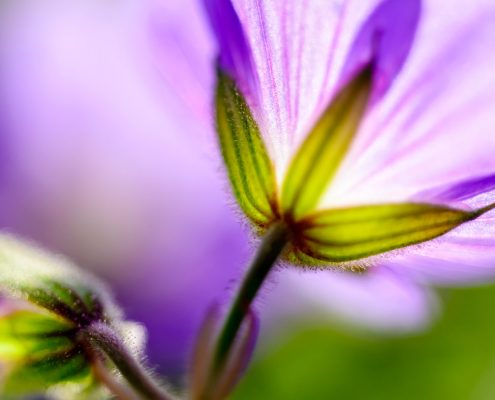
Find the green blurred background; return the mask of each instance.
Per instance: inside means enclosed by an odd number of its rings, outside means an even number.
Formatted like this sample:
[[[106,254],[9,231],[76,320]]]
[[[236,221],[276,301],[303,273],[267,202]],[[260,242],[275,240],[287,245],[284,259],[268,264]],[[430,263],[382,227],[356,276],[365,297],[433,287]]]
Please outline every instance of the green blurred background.
[[[302,326],[295,321],[287,324],[287,333],[282,340],[269,344],[265,352],[259,352],[233,397],[237,400],[268,399],[298,400],[303,399],[368,399],[372,400],[397,399],[414,399],[487,400],[495,399],[495,318],[491,310],[495,303],[495,285],[472,288],[441,290],[440,295],[443,309],[437,320],[427,331],[406,336],[386,337],[362,331],[339,329],[332,329],[327,326]]]

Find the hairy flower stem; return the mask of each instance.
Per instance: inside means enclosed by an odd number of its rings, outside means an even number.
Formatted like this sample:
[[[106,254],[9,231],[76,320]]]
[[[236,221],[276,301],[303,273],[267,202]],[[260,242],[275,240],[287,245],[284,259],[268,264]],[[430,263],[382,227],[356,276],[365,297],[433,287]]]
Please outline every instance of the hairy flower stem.
[[[280,221],[272,225],[262,240],[259,248],[251,264],[231,305],[216,342],[214,350],[210,374],[210,384],[214,385],[227,361],[243,322],[249,312],[250,307],[258,292],[272,268],[290,240],[290,230],[284,222]]]
[[[173,396],[169,395],[160,385],[155,382],[149,374],[142,366],[129,352],[113,329],[109,325],[102,322],[96,322],[85,328],[83,338],[89,343],[106,354],[129,384],[143,399],[150,400],[173,400]]]
[[[135,392],[128,386],[118,381],[116,377],[112,372],[108,370],[103,354],[99,354],[100,352],[95,351],[92,355],[92,361],[91,361],[94,374],[98,381],[102,384],[114,395],[116,399],[123,400],[139,400]]]

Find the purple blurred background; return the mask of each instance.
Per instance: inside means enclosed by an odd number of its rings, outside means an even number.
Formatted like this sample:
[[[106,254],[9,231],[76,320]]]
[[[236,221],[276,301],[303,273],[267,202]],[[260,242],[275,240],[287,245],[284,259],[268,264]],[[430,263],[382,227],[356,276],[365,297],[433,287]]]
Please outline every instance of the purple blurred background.
[[[46,1],[10,2],[2,5],[0,48],[2,61],[0,75],[1,99],[1,141],[0,220],[3,227],[36,240],[49,248],[68,255],[81,265],[97,272],[114,286],[119,300],[129,317],[145,323],[148,328],[151,360],[166,369],[181,369],[195,330],[205,309],[228,285],[246,254],[246,239],[234,216],[228,209],[223,182],[216,162],[207,156],[205,145],[210,128],[200,125],[185,97],[180,100],[160,72],[160,42],[153,42],[161,33],[162,16],[171,15],[146,2]],[[184,55],[175,58],[182,62],[189,62]]]

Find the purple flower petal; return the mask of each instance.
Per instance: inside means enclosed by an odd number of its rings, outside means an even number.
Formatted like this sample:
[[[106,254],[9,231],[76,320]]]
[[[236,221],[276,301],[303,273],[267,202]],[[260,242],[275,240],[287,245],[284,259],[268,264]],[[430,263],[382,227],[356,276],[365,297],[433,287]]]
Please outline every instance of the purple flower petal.
[[[219,64],[240,86],[244,93],[252,92],[255,88],[255,74],[253,70],[252,53],[244,33],[243,28],[230,0],[204,0],[205,7],[219,46]]]
[[[487,193],[495,190],[495,174],[491,174],[483,176],[476,177],[429,189],[419,194],[415,197],[423,199],[429,198],[437,202],[447,202],[467,200],[481,194]]]
[[[280,272],[278,286],[269,295],[269,301],[275,304],[277,315],[270,314],[265,317],[268,324],[273,318],[276,322],[282,314],[287,318],[297,313],[304,315],[311,321],[321,323],[322,317],[332,320],[340,320],[345,324],[349,324],[379,331],[405,332],[428,326],[435,314],[437,307],[436,298],[427,288],[418,286],[405,274],[392,268],[376,267],[363,274],[348,273],[329,271],[299,271],[289,270]],[[286,302],[289,297],[292,302]]]
[[[421,10],[421,0],[386,0],[377,7],[362,27],[353,44],[343,71],[343,81],[346,82],[367,64],[372,63],[374,67],[374,97],[380,97],[386,92],[401,69],[411,48],[418,24]]]
[[[495,170],[495,157],[493,157],[495,116],[490,105],[495,102],[495,53],[491,51],[495,38],[495,3],[486,1],[479,1],[467,6],[460,0],[447,4],[430,0],[424,2],[424,11],[414,44],[406,64],[386,97],[375,106],[364,122],[353,145],[323,202],[324,206],[390,201],[430,200],[427,190],[435,187],[452,186],[493,174]]]
[[[276,168],[282,171],[294,148],[294,144],[302,139],[328,102],[335,90],[339,79],[339,72],[353,40],[361,25],[380,1],[354,2],[336,1],[232,0],[237,19],[233,17],[230,11],[224,11],[224,18],[214,19],[224,28],[215,30],[227,35],[228,29],[238,18],[247,43],[247,47],[237,32],[234,36],[237,40],[224,38],[220,43],[221,50],[228,50],[233,54],[239,56],[243,54],[248,65],[252,62],[252,75],[248,80],[248,75],[238,76],[240,88],[250,87],[252,81],[257,82],[256,90],[246,94],[273,156],[276,161]],[[250,56],[246,52],[247,48],[251,49]],[[223,45],[228,40],[229,46]],[[236,26],[234,32],[240,31]]]

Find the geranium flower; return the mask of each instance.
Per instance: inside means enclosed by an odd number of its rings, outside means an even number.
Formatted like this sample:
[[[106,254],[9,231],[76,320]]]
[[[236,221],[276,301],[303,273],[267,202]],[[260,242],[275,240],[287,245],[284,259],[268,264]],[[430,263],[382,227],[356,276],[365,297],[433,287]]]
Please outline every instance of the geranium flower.
[[[401,266],[420,256],[439,259],[428,268],[452,263],[452,269],[445,272],[453,276],[460,265],[468,263],[479,268],[493,263],[491,210],[494,206],[495,136],[492,132],[495,120],[489,106],[495,81],[492,71],[495,60],[485,52],[495,32],[491,22],[495,9],[488,1],[467,7],[458,6],[459,16],[441,16],[446,6],[431,2],[409,1],[338,2],[205,1],[219,45],[216,105],[217,125],[223,154],[238,204],[260,234],[277,224],[284,224],[290,244],[284,255],[287,260],[303,266],[334,266],[363,269],[384,263]],[[462,55],[457,53],[462,42]]]
[[[360,271],[381,265],[397,268],[415,261],[417,253],[426,252],[440,260],[429,265],[432,270],[441,263],[453,265],[446,275],[455,275],[455,266],[466,262],[481,267],[492,266],[494,243],[487,233],[493,234],[492,212],[495,207],[494,117],[488,105],[493,98],[495,58],[486,58],[487,45],[493,42],[495,30],[492,23],[495,7],[487,2],[479,2],[472,8],[458,6],[462,23],[450,16],[441,16],[446,7],[432,1],[406,0],[319,2],[205,0],[206,8],[217,38],[219,50],[215,98],[216,127],[223,158],[237,203],[262,241],[229,310],[212,354],[211,371],[212,383],[204,389],[207,396],[214,393],[235,352],[233,343],[251,304],[270,271],[279,259],[304,268],[329,267]],[[444,30],[462,34],[453,43],[443,38]],[[462,43],[462,58],[455,60],[455,47]],[[433,56],[430,42],[438,38]]]
[[[431,319],[434,299],[425,287],[417,285],[401,272],[389,270],[386,266],[369,270],[367,274],[337,274],[330,272],[313,274],[310,270],[302,275],[293,269],[287,269],[276,275],[280,285],[272,286],[266,295],[271,298],[263,308],[268,321],[275,322],[280,315],[308,314],[318,304],[322,309],[331,310],[330,315],[341,314],[343,320],[375,329],[410,330],[426,325]],[[212,117],[208,112],[211,108],[211,100],[215,77],[212,63],[216,55],[214,39],[208,30],[197,1],[191,0],[178,3],[158,3],[159,7],[155,10],[153,21],[153,36],[156,46],[156,52],[162,78],[166,84],[165,92],[175,91],[182,104],[188,107],[191,116],[203,121],[203,129],[194,129],[188,124],[180,135],[190,135],[199,140],[198,145],[207,151],[214,150]],[[222,38],[227,41],[234,37],[240,26],[234,25]],[[279,301],[289,295],[293,301]],[[228,23],[224,17],[221,22]],[[205,191],[204,196],[212,194]],[[224,7],[220,11],[229,10]]]

